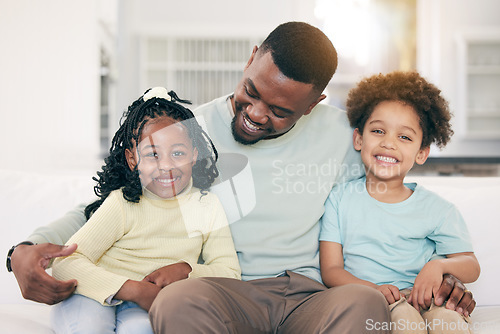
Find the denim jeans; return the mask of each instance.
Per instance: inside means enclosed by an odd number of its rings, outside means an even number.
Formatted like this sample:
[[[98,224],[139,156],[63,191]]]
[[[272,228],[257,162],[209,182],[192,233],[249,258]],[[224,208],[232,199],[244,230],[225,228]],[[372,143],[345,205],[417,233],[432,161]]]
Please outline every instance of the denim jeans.
[[[66,300],[54,306],[51,313],[51,324],[55,333],[85,333],[94,334],[98,333],[145,334],[153,334],[153,332],[147,312],[136,304],[132,302],[124,302],[116,306],[104,306],[94,300],[81,295],[75,294]]]

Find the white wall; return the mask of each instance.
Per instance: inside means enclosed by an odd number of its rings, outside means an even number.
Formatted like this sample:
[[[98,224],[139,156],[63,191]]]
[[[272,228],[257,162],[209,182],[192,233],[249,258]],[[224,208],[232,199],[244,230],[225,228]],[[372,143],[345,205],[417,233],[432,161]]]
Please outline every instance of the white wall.
[[[470,31],[478,31],[492,29],[500,30],[500,2],[496,0],[419,0],[417,20],[418,31],[417,66],[421,73],[442,89],[444,96],[449,100],[451,109],[455,114],[454,126],[455,134],[452,140],[442,152],[433,152],[438,156],[500,156],[500,140],[466,140],[460,121],[464,116],[456,113],[462,109],[457,105],[460,100],[459,91],[459,82],[460,82],[456,39],[458,34]]]
[[[120,0],[118,52],[119,56],[119,78],[117,88],[119,109],[123,110],[149,87],[140,87],[138,43],[141,35],[155,35],[166,36],[170,35],[199,36],[238,36],[259,35],[264,37],[279,24],[288,21],[296,20],[317,24],[314,14],[314,8],[315,0],[279,0],[245,1],[223,0],[201,1],[190,0],[180,1],[148,0]],[[252,50],[248,50],[249,57]]]
[[[0,161],[3,166],[22,170],[45,169],[96,169],[100,166],[98,122],[99,92],[99,46],[103,37],[102,6],[109,16],[116,14],[114,0],[51,0],[41,1],[19,0],[0,0],[0,42],[2,46],[0,58],[0,125],[6,138]],[[146,88],[139,85],[138,41],[141,34],[152,33],[162,35],[173,34],[218,36],[255,34],[264,36],[280,23],[291,20],[302,20],[318,25],[314,15],[314,1],[294,0],[253,1],[215,0],[211,1],[119,0],[119,21],[116,57],[117,84],[115,110],[118,115]],[[441,87],[451,104],[452,109],[456,109],[457,93],[456,46],[453,40],[456,32],[471,27],[500,26],[500,3],[496,0],[419,0],[419,24],[422,28],[419,32],[419,69]],[[461,141],[459,132],[448,147],[440,154],[449,156],[468,154],[500,156],[500,143],[492,141]],[[113,43],[114,30],[103,29],[108,33],[109,43]],[[119,117],[112,121],[115,128]]]
[[[0,123],[3,139],[1,163],[3,168],[34,171],[40,170],[96,168],[99,151],[98,136],[99,81],[98,0],[52,0],[42,1],[20,0],[13,1],[0,0],[0,43],[2,50],[0,57]]]

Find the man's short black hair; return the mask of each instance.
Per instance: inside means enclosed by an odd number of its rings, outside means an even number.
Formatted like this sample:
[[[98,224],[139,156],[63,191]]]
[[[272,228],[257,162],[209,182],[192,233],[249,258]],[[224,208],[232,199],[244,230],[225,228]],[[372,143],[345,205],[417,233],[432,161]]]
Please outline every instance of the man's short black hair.
[[[304,83],[311,84],[320,92],[324,90],[337,68],[337,53],[332,43],[324,33],[320,29],[303,22],[288,22],[280,25],[270,33],[259,48],[260,53],[271,52],[272,57],[275,64],[284,75],[293,80]]]

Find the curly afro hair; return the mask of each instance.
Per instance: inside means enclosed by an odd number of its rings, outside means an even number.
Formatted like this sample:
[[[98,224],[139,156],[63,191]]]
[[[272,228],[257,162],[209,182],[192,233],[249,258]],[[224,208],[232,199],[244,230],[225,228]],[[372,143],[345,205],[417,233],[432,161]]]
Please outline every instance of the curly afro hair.
[[[453,133],[450,122],[451,116],[448,103],[441,95],[441,91],[434,85],[428,82],[416,72],[395,71],[387,74],[379,74],[363,79],[349,92],[346,104],[348,117],[351,127],[356,128],[362,134],[365,123],[377,105],[383,101],[398,101],[410,106],[415,110],[419,118],[421,127],[423,131],[423,137],[421,148],[429,147],[433,143],[441,149],[448,143]]]

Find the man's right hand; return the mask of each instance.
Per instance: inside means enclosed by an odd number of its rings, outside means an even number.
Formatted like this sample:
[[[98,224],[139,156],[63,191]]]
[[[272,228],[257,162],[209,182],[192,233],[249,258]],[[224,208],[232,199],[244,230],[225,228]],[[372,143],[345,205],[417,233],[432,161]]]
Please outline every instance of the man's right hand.
[[[70,255],[76,250],[77,245],[62,246],[48,243],[35,245],[21,245],[17,246],[11,256],[11,267],[19,285],[22,294],[24,298],[30,300],[51,305],[59,302],[69,297],[74,291],[77,285],[77,280],[60,281],[47,274],[46,269],[53,258]]]

